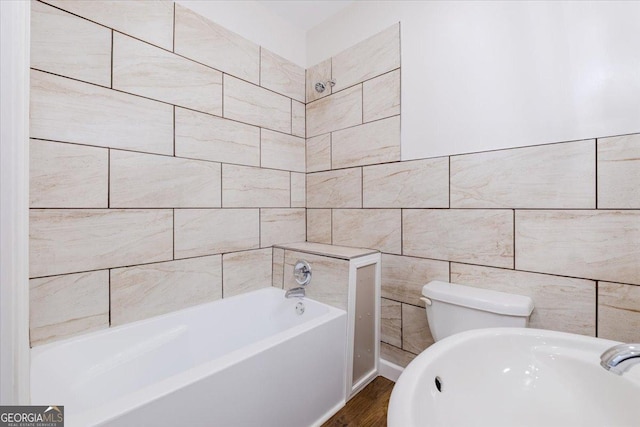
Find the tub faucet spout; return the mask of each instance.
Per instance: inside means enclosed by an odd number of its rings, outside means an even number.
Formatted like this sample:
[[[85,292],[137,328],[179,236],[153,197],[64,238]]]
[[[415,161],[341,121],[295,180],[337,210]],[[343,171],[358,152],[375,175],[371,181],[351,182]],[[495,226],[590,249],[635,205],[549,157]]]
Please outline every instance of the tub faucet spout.
[[[607,349],[601,356],[601,361],[600,363],[602,367],[609,371],[620,375],[626,371],[630,366],[640,362],[640,344],[620,344]]]
[[[285,296],[287,298],[292,298],[294,297],[301,298],[305,297],[305,288],[303,287],[296,287],[290,289],[286,291]]]

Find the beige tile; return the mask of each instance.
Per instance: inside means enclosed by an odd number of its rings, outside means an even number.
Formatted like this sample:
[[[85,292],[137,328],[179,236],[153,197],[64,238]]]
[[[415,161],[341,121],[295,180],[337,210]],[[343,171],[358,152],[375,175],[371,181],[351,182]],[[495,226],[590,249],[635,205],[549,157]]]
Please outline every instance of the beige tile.
[[[305,173],[306,168],[305,163],[305,139],[264,129],[261,132],[261,167],[280,169]]]
[[[332,171],[312,173],[307,175],[307,207],[312,208],[358,208],[362,207],[362,168],[347,169]]]
[[[403,210],[403,254],[428,258],[509,268],[513,268],[514,258],[513,211],[509,210]]]
[[[173,107],[169,105],[85,83],[32,70],[31,75],[30,126],[30,137],[60,141],[165,154],[173,154]]]
[[[362,86],[360,85],[339,92],[310,103],[306,105],[307,137],[313,137],[322,134],[360,124],[362,123]]]
[[[306,142],[306,161],[307,173],[327,170],[331,169],[331,134],[326,134],[307,139]]]
[[[389,299],[413,305],[418,305],[423,304],[419,301],[422,296],[422,289],[424,285],[434,280],[449,282],[449,262],[386,254],[382,254],[381,272],[382,280],[382,296]]]
[[[279,288],[283,288],[284,274],[284,249],[277,248],[273,247],[272,250],[272,286]]]
[[[640,342],[640,286],[627,285],[615,283],[603,282],[598,282],[598,336],[602,338],[625,342]]]
[[[223,259],[223,294],[224,298],[252,291],[272,285],[272,251],[270,247],[265,249],[255,250],[224,254]]]
[[[327,86],[324,92],[320,93],[315,90],[315,84],[319,82],[325,83],[331,79],[331,60],[330,58],[311,67],[306,70],[306,102],[311,102],[329,95],[331,94],[332,90],[330,85]]]
[[[444,208],[449,208],[449,157],[401,162],[363,167],[363,207]]]
[[[595,208],[595,142],[590,140],[479,153],[451,157],[451,207],[467,208]]]
[[[259,209],[175,209],[175,258],[182,258],[259,248]]]
[[[418,354],[435,342],[431,334],[427,320],[426,311],[423,307],[418,307],[406,304],[402,304],[402,348],[406,351],[416,354]]]
[[[111,271],[110,299],[111,303],[111,325],[114,326],[163,314],[222,298],[222,272],[221,255],[211,256],[115,269]]]
[[[305,69],[278,55],[262,47],[261,50],[260,75],[260,85],[293,99],[301,102],[305,102]]]
[[[31,50],[30,55],[31,67],[37,69],[108,87],[111,83],[111,43],[112,31],[106,28],[39,2],[35,1],[31,3]]]
[[[401,254],[401,209],[337,209],[333,211],[332,226],[333,243],[337,245],[352,246],[376,249],[386,253]]]
[[[334,92],[400,67],[400,27],[398,23],[340,53],[332,58],[332,72],[336,82]]]
[[[221,167],[219,163],[115,150],[110,150],[110,207],[146,208],[181,207],[197,208],[202,207],[221,207]]]
[[[597,171],[598,177],[597,181],[598,187],[598,208],[622,208],[640,209],[640,134],[598,139],[597,143],[598,159]]]
[[[260,166],[260,129],[254,126],[201,113],[180,108],[175,109],[175,152],[176,156],[253,166]]]
[[[144,210],[86,209],[82,210],[64,209],[31,209],[30,214],[30,277],[37,277],[162,261],[172,259],[172,224],[173,216],[171,210]]]
[[[30,140],[30,154],[29,183],[30,207],[36,207],[49,208],[53,207],[78,208],[106,208],[108,201],[108,149],[36,140]]]
[[[307,217],[307,241],[312,242],[330,244],[332,243],[331,226],[332,228],[331,218],[332,214],[330,209],[306,209]]]
[[[246,123],[290,134],[292,121],[291,110],[291,100],[283,96],[225,74],[224,79],[224,117]]]
[[[114,32],[113,45],[113,88],[135,94],[204,112],[222,116],[222,73],[218,71],[124,35]]]
[[[300,242],[296,243],[289,243],[277,246],[289,250],[300,252],[348,260],[368,255],[372,255],[378,253],[378,251],[374,249],[340,246],[327,244],[308,242]]]
[[[299,173],[291,172],[291,207],[306,207],[306,175],[303,173]]]
[[[591,336],[595,336],[595,325],[596,289],[595,282],[586,280],[517,271],[452,263],[451,268],[451,282],[491,290],[529,296],[534,301],[534,310],[530,318],[529,327],[554,330]]]
[[[306,108],[305,104],[292,100],[292,134],[304,138],[306,135]]]
[[[290,172],[223,164],[222,175],[223,207],[290,207]]]
[[[368,122],[401,114],[400,113],[400,69],[385,74],[363,83],[363,116],[364,122]]]
[[[305,209],[260,209],[260,225],[261,247],[270,247],[276,244],[281,244],[295,242],[302,242],[306,240],[305,219]]]
[[[380,316],[381,326],[380,337],[381,341],[397,347],[402,347],[401,303],[381,298],[381,311]]]
[[[635,284],[640,284],[640,212],[634,211],[516,211],[516,269],[584,278]]]
[[[96,1],[74,0],[44,0],[45,2],[121,32],[161,47],[168,50],[172,50],[173,44],[173,2],[161,0],[148,0],[144,1],[128,0],[102,0]]]
[[[403,350],[394,346],[381,342],[380,345],[380,358],[387,361],[402,367],[406,367],[416,356],[416,355]]]
[[[30,318],[30,339],[32,345],[37,345],[100,329],[109,327],[109,272],[105,270],[34,279],[29,280]]]
[[[284,283],[284,289],[288,289],[299,286],[294,280],[293,271],[295,263],[299,260],[305,260],[310,264],[312,272],[312,280],[306,287],[306,296],[310,298],[347,311],[348,303],[348,288],[349,262],[345,260],[289,250],[285,250]]]
[[[340,168],[389,162],[400,161],[400,115],[389,118],[335,132],[332,135],[332,168]]]
[[[260,71],[260,47],[235,33],[230,31],[194,12],[177,4],[175,8],[175,52],[224,72],[253,83],[258,84]]]

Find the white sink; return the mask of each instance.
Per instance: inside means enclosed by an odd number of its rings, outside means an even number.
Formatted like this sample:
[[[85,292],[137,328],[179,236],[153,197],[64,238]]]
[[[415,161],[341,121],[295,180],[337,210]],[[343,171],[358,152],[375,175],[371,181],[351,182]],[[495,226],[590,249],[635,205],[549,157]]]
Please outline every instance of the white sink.
[[[394,387],[389,404],[388,427],[439,426],[564,426],[640,426],[640,365],[634,365],[622,376],[607,371],[599,365],[601,353],[618,342],[553,331],[515,328],[494,328],[469,331],[451,336],[431,346],[407,366]],[[436,385],[436,376],[441,384],[441,392]]]

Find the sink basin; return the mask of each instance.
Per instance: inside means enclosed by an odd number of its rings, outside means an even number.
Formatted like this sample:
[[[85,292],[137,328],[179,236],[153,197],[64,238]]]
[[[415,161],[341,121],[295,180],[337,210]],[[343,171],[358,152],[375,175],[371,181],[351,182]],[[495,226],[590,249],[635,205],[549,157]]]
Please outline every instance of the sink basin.
[[[622,376],[607,371],[599,365],[601,353],[618,342],[572,334],[544,330],[513,328],[493,328],[468,331],[447,337],[428,348],[409,364],[396,383],[389,402],[388,427],[447,426],[636,426],[640,426],[640,365],[634,365]]]

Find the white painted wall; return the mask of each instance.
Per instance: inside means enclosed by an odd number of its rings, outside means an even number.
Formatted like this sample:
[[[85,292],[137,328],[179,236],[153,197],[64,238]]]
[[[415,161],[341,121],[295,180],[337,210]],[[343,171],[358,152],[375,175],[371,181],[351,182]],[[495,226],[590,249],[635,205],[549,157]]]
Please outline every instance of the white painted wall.
[[[282,18],[257,1],[214,1],[192,0],[176,0],[176,2],[255,43],[262,46],[302,67],[306,66],[306,32]]]
[[[354,3],[307,33],[307,65],[313,65],[397,22],[401,21],[402,77],[402,160],[640,132],[640,2],[625,1],[583,2],[451,2],[363,1]]]

